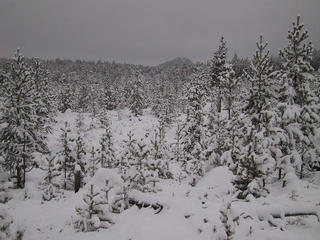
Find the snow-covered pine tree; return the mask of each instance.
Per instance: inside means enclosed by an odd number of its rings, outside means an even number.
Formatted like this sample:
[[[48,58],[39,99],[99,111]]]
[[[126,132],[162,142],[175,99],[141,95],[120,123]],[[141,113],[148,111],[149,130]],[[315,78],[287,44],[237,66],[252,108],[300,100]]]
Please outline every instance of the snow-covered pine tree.
[[[150,141],[150,153],[149,157],[148,164],[152,169],[154,171],[158,172],[159,177],[162,178],[170,178],[171,174],[169,168],[168,156],[167,149],[167,145],[165,139],[165,134],[164,123],[160,120],[158,127],[155,129],[154,134],[154,139]]]
[[[96,155],[96,149],[92,146],[90,153],[89,164],[88,168],[89,176],[92,177],[93,177],[98,168],[98,162],[99,160]]]
[[[82,134],[79,132],[78,131],[78,135],[75,141],[75,151],[74,149],[75,157],[75,164],[79,165],[81,169],[82,177],[86,176],[87,169],[86,168],[86,161],[85,157],[86,153],[86,147],[83,138]]]
[[[174,140],[174,142],[175,143],[171,144],[171,151],[173,152],[174,158],[173,158],[176,162],[180,163],[180,162],[184,161],[183,142],[183,134],[184,130],[183,129],[184,125],[182,125],[178,124],[176,128]]]
[[[301,106],[305,104],[308,99],[308,95],[310,94],[310,89],[309,91],[308,86],[310,79],[310,75],[306,74],[312,71],[313,69],[310,63],[312,59],[313,47],[311,41],[306,43],[305,41],[309,38],[309,34],[307,30],[303,30],[304,26],[300,21],[300,16],[297,16],[297,21],[292,23],[292,29],[288,31],[288,37],[289,43],[287,47],[280,51],[281,68],[286,72],[287,76],[291,81],[289,82],[295,91],[294,100],[295,103]]]
[[[87,111],[89,106],[90,100],[90,90],[88,84],[84,83],[80,83],[80,87],[78,84],[77,89],[76,95],[77,101],[77,106],[76,110],[81,112],[83,113]]]
[[[110,190],[114,188],[113,187],[110,183],[109,180],[106,180],[104,187],[100,190],[103,192],[104,192],[106,200],[107,205],[108,204],[110,203],[109,194]]]
[[[208,143],[208,147],[207,151],[209,158],[210,163],[214,165],[214,166],[218,166],[226,163],[221,161],[221,157],[223,153],[227,150],[228,150],[227,146],[227,142],[230,138],[229,132],[226,128],[228,122],[225,118],[222,113],[217,112],[216,108],[215,103],[211,103],[210,109],[208,115],[208,120],[207,125],[209,138]],[[234,118],[234,113],[233,116]]]
[[[260,39],[257,43],[257,50],[251,62],[249,71],[245,73],[246,76],[252,84],[251,92],[248,104],[245,109],[245,116],[242,121],[243,121],[241,133],[237,148],[236,166],[233,170],[236,175],[234,182],[239,192],[238,197],[243,198],[250,194],[256,197],[263,195],[267,191],[266,186],[266,179],[275,171],[275,167],[281,156],[280,142],[283,137],[281,129],[277,127],[278,121],[278,117],[276,107],[276,90],[277,86],[275,80],[277,76],[273,71],[269,56],[269,51],[266,51],[267,43],[264,43],[261,35]]]
[[[88,192],[84,194],[83,200],[83,204],[76,207],[76,216],[73,220],[73,224],[76,229],[83,232],[94,231],[98,230],[100,228],[107,228],[112,222],[108,219],[106,215],[107,213],[106,208],[107,204],[105,200],[101,195],[101,194],[93,188],[95,187],[91,184]]]
[[[0,130],[0,150],[5,160],[5,168],[13,174],[16,179],[16,186],[24,189],[26,172],[35,165],[34,158],[31,156],[36,152],[47,153],[48,151],[45,139],[45,135],[43,135],[43,125],[37,125],[39,118],[37,111],[40,108],[36,91],[36,86],[34,82],[34,75],[31,67],[27,65],[23,57],[18,49],[14,56],[14,60],[7,72],[1,75],[2,80],[1,87],[1,93],[4,103],[2,104],[0,122],[3,126]]]
[[[116,96],[117,95],[116,91],[113,86],[113,85],[110,84],[108,80],[106,83],[104,83],[102,104],[106,110],[112,110],[116,109],[118,104],[118,100]]]
[[[100,143],[100,147],[98,151],[99,156],[98,157],[98,161],[103,168],[113,168],[117,166],[118,164],[117,160],[115,156],[115,151],[114,151],[112,134],[110,129],[109,124],[107,125],[105,125],[105,134],[104,132],[99,142]]]
[[[142,78],[142,75],[137,72],[136,72],[135,76],[135,80],[132,83],[132,88],[130,92],[129,101],[129,107],[131,111],[135,116],[139,116],[142,115],[142,111],[144,108],[145,107],[144,90]]]
[[[319,112],[319,96],[316,96],[309,86],[313,76],[309,73],[313,70],[310,63],[312,56],[313,49],[311,41],[306,43],[309,36],[308,31],[304,30],[304,26],[300,20],[300,16],[298,16],[296,22],[293,22],[292,29],[288,31],[288,37],[289,43],[287,47],[280,51],[281,70],[284,72],[287,89],[283,88],[281,92],[282,97],[280,106],[282,119],[283,128],[287,131],[289,141],[285,150],[286,156],[297,168],[300,172],[300,178],[302,178],[304,169],[310,168],[310,166],[319,164],[320,146],[319,139],[315,138],[319,133],[318,125],[320,121]]]
[[[187,95],[188,97],[187,116],[185,124],[184,122],[183,139],[183,150],[185,155],[182,161],[182,167],[187,174],[191,175],[192,179],[193,186],[200,177],[204,176],[205,172],[207,157],[206,158],[207,142],[207,131],[205,123],[205,118],[204,107],[206,94],[203,74],[202,72],[198,72],[193,75],[192,81],[188,87],[188,91]]]
[[[37,107],[36,112],[38,119],[37,126],[39,131],[44,133],[41,136],[45,137],[47,133],[51,132],[52,128],[48,125],[53,119],[52,114],[55,110],[52,103],[52,99],[50,95],[49,83],[48,79],[49,77],[49,73],[40,62],[41,61],[37,59],[33,59],[32,73],[34,77],[33,78],[35,86],[35,97],[34,101]]]
[[[124,141],[124,150],[121,161],[119,165],[124,183],[127,190],[133,188],[143,192],[157,191],[156,184],[159,178],[157,170],[152,164],[154,162],[149,162],[149,150],[147,147],[147,145],[134,139],[132,132],[129,132],[128,139]]]
[[[72,187],[72,181],[73,183],[72,177],[74,173],[75,165],[75,159],[73,156],[72,147],[70,146],[73,141],[75,140],[70,137],[71,131],[68,122],[65,122],[64,127],[65,128],[61,128],[61,134],[59,139],[60,143],[60,150],[58,153],[58,158],[57,162],[58,168],[59,171],[63,173],[61,175],[63,182],[63,186],[61,186],[65,189],[70,188],[70,184]]]
[[[59,182],[57,181],[57,177],[60,176],[61,172],[58,171],[58,168],[55,161],[55,156],[50,155],[46,157],[46,159],[45,166],[41,167],[42,170],[46,171],[46,176],[45,174],[44,182],[45,188],[42,196],[45,201],[49,201],[53,198],[54,198],[56,194],[56,190],[59,186]]]
[[[153,92],[152,110],[155,116],[156,116],[160,119],[159,120],[163,121],[167,124],[171,124],[174,113],[174,107],[175,103],[174,102],[174,98],[171,92],[169,87],[164,85],[166,84],[161,81],[158,81],[155,85]]]
[[[129,163],[135,156],[135,154],[137,150],[137,141],[134,137],[133,133],[130,131],[127,136],[127,140],[126,138],[123,142],[123,151],[121,155],[120,161],[118,165],[118,167],[120,171],[121,174],[126,174],[127,170],[129,167]]]
[[[131,188],[134,188],[143,192],[155,191],[155,184],[158,180],[158,176],[157,171],[150,167],[148,163],[149,150],[147,149],[147,145],[141,142],[137,142],[133,155],[130,159],[129,157],[128,165],[129,167],[127,172],[131,182],[132,183]]]
[[[211,80],[210,89],[211,87],[212,94],[212,98],[216,97],[216,101],[217,111],[220,113],[222,109],[222,86],[220,81],[223,76],[226,72],[226,69],[225,69],[227,61],[227,51],[228,51],[224,37],[222,36],[220,39],[220,44],[217,51],[214,53],[214,57],[210,60],[210,66],[209,73]]]
[[[226,103],[226,108],[228,111],[228,120],[231,120],[234,106],[234,103],[237,97],[237,91],[239,87],[238,83],[239,79],[235,77],[235,72],[234,72],[232,64],[226,63],[219,77],[220,86],[222,89],[221,91],[224,96]]]

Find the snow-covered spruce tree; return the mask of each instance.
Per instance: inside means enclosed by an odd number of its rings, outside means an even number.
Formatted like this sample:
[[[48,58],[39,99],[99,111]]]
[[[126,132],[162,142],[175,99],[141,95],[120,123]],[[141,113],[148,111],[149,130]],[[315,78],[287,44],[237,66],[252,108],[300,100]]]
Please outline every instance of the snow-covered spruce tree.
[[[193,179],[191,184],[194,185],[200,177],[204,176],[205,172],[206,164],[207,156],[206,158],[207,142],[207,131],[205,123],[205,118],[204,107],[206,94],[203,74],[204,73],[200,72],[195,73],[188,89],[188,93],[187,94],[188,98],[187,115],[186,122],[184,123],[183,138],[183,145],[184,157],[182,160],[182,167],[186,173],[190,175]]]
[[[2,104],[0,122],[3,126],[0,130],[0,150],[5,159],[4,166],[16,179],[16,186],[20,188],[24,188],[26,172],[30,170],[35,164],[32,155],[36,152],[46,153],[48,151],[43,130],[43,125],[37,125],[40,119],[37,111],[40,108],[37,94],[36,93],[36,85],[34,81],[34,76],[31,67],[27,65],[19,50],[17,50],[12,63],[7,73],[1,74],[2,81],[1,86],[1,93],[4,103]]]
[[[36,102],[37,106],[36,113],[38,118],[37,125],[39,131],[45,135],[52,130],[48,123],[50,123],[53,119],[52,113],[55,111],[54,107],[52,103],[53,99],[50,95],[49,82],[48,77],[49,79],[49,73],[40,62],[38,59],[33,59],[32,73],[34,77],[35,91],[35,98],[34,102]]]
[[[104,132],[99,142],[100,146],[100,147],[98,150],[98,161],[103,168],[113,168],[117,166],[118,164],[117,160],[115,156],[115,151],[114,151],[112,134],[110,128],[108,124],[106,127],[105,125],[105,134]]]
[[[160,121],[158,126],[155,130],[154,133],[154,139],[150,139],[150,153],[149,157],[148,164],[152,169],[154,171],[158,172],[159,177],[162,178],[170,178],[171,174],[169,168],[168,156],[167,149],[167,145],[165,139],[165,135],[164,122]]]
[[[152,161],[149,162],[149,151],[146,144],[144,144],[141,142],[137,142],[137,140],[133,139],[133,135],[130,131],[128,135],[128,140],[124,140],[124,151],[119,167],[121,170],[122,178],[125,183],[126,188],[129,189],[133,188],[143,192],[153,192],[157,191],[156,182],[158,182],[158,178],[159,178],[157,169],[155,169],[153,165],[149,165],[154,162]]]
[[[312,56],[313,48],[311,42],[306,42],[309,36],[308,32],[303,30],[304,26],[300,21],[300,16],[298,16],[296,22],[293,22],[292,29],[288,31],[288,37],[289,43],[287,47],[280,51],[281,70],[284,74],[283,83],[280,93],[280,102],[279,107],[282,120],[282,127],[287,132],[288,141],[284,150],[285,155],[283,163],[292,163],[300,173],[302,179],[304,170],[319,164],[320,146],[319,139],[315,138],[319,133],[319,124],[320,120],[319,113],[319,97],[314,94],[310,87],[312,76],[310,73],[312,70],[310,63]]]
[[[41,167],[42,170],[46,171],[46,175],[44,179],[44,191],[42,195],[44,201],[49,201],[55,197],[58,186],[59,188],[59,183],[57,179],[58,175],[59,177],[61,173],[62,172],[58,171],[58,166],[56,165],[55,156],[50,155],[46,157],[46,159],[45,166]]]
[[[184,133],[183,127],[185,126],[178,124],[175,132],[174,143],[171,144],[171,150],[173,153],[174,158],[173,158],[176,162],[180,162],[183,161],[184,157],[183,146],[183,131]]]
[[[83,137],[79,131],[78,134],[78,135],[75,141],[75,151],[74,149],[75,157],[75,163],[80,166],[82,175],[83,178],[86,174],[87,169],[86,168],[86,161],[85,157],[86,153],[86,148],[85,144],[83,140]]]
[[[103,196],[101,196],[100,192],[95,189],[93,185],[90,185],[89,192],[85,193],[82,205],[76,207],[76,216],[73,220],[73,224],[76,229],[83,232],[94,231],[98,230],[100,228],[107,228],[112,223],[107,217],[106,201]]]
[[[264,43],[261,35],[260,39],[257,43],[257,50],[251,62],[250,69],[245,74],[252,84],[251,92],[248,104],[245,109],[246,116],[243,119],[242,136],[239,142],[236,160],[236,168],[233,169],[237,177],[234,179],[234,183],[239,191],[238,198],[244,198],[249,194],[258,197],[267,192],[266,184],[266,180],[275,170],[276,163],[280,160],[281,154],[280,143],[284,136],[280,128],[277,127],[278,121],[278,117],[276,107],[276,90],[277,86],[275,80],[277,76],[273,71],[269,56],[269,51],[266,51],[267,43]]]
[[[77,87],[76,97],[77,99],[77,106],[76,110],[82,112],[82,113],[87,112],[89,106],[90,100],[90,90],[88,84],[84,83],[81,83],[80,86]]]
[[[75,140],[70,137],[71,131],[68,122],[65,122],[64,128],[61,128],[61,133],[59,141],[60,141],[60,150],[58,153],[58,161],[57,159],[58,170],[62,173],[61,175],[63,183],[62,188],[66,189],[71,187],[73,182],[72,177],[74,173],[75,165],[75,159],[73,155],[71,143]]]
[[[171,92],[169,87],[164,85],[164,83],[159,81],[154,88],[153,95],[152,108],[153,114],[159,118],[159,120],[160,120],[167,124],[171,124],[174,114],[174,107],[175,103],[174,102],[174,98]]]
[[[108,81],[102,86],[104,86],[103,91],[102,99],[102,103],[105,109],[108,110],[113,110],[117,108],[119,102],[117,98],[117,93],[113,85],[111,85]]]
[[[134,165],[138,174],[135,179],[135,188],[143,192],[157,192],[159,189],[157,185],[156,185],[159,180],[159,174],[168,174],[168,166],[164,163],[163,167],[162,172],[163,173],[159,172],[159,167],[161,163],[158,162],[158,167],[156,166],[156,162],[150,160],[150,152],[146,144],[145,144],[141,142],[139,143],[138,144],[138,152],[137,156],[136,161]]]
[[[135,161],[132,159],[136,157],[135,156],[137,149],[137,141],[134,137],[133,133],[130,131],[127,136],[128,138],[123,141],[123,151],[121,155],[120,161],[117,167],[118,167],[121,174],[123,175],[127,175],[127,171],[129,167],[129,162]],[[126,181],[127,177],[125,177],[124,181]],[[130,183],[130,179],[128,179],[129,181]]]
[[[132,83],[132,88],[130,92],[129,101],[129,107],[131,111],[135,116],[139,116],[142,115],[142,111],[144,108],[145,107],[144,90],[142,78],[142,75],[137,72],[135,75],[135,79],[136,78]]]
[[[228,50],[223,35],[220,39],[220,44],[217,51],[214,53],[214,57],[210,60],[210,67],[209,71],[211,83],[210,86],[212,93],[212,98],[216,97],[216,101],[217,111],[220,113],[222,109],[222,90],[221,79],[225,77],[224,74],[227,72],[225,68],[227,65],[226,66],[227,60],[227,52]]]
[[[228,120],[231,120],[234,106],[234,103],[237,97],[237,91],[239,86],[238,84],[239,78],[235,78],[235,73],[231,64],[227,63],[226,63],[223,70],[218,78],[222,88],[222,92],[224,96],[226,103],[226,108],[228,111]]]
[[[222,155],[227,149],[226,143],[230,137],[229,133],[226,128],[228,122],[225,118],[222,113],[217,112],[216,107],[216,103],[211,103],[210,109],[208,115],[208,121],[207,125],[209,138],[208,147],[208,152],[209,160],[214,166],[218,166],[224,164],[221,160]],[[234,118],[234,113],[233,116]]]
[[[110,184],[109,180],[106,180],[105,184],[101,190],[104,194],[105,195],[106,203],[108,204],[110,203],[109,198],[109,193],[112,188],[113,190],[113,186]]]
[[[90,178],[91,177],[93,177],[95,173],[98,169],[98,165],[99,159],[96,155],[96,149],[93,147],[92,146],[90,153],[89,165],[88,170]]]
[[[61,86],[58,97],[58,110],[62,112],[63,114],[67,109],[75,110],[75,86],[68,82],[69,80],[65,74],[64,75],[63,73],[61,82],[62,81]]]
[[[295,91],[294,100],[295,103],[301,106],[305,105],[310,93],[310,89],[308,87],[310,79],[310,75],[306,74],[312,71],[313,69],[310,63],[312,59],[313,47],[311,42],[305,43],[309,36],[308,31],[303,30],[304,26],[300,21],[300,16],[298,16],[297,21],[292,23],[292,29],[288,31],[288,37],[289,43],[287,47],[280,51],[281,68],[286,72],[287,76],[290,80],[291,85]]]

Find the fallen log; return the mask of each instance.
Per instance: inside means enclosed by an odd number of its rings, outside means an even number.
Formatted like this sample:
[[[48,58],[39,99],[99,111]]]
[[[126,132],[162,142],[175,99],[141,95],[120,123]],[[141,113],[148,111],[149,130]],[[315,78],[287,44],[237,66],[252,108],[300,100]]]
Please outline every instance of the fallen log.
[[[314,212],[296,212],[294,213],[284,213],[284,217],[289,217],[306,216],[315,216],[320,224],[320,215],[319,217],[318,213]],[[274,218],[282,218],[281,214],[276,213],[272,213],[271,216]]]
[[[129,203],[131,206],[134,205],[138,206],[139,209],[143,208],[147,208],[150,207],[154,209],[155,210],[156,210],[158,211],[154,213],[157,214],[161,212],[163,208],[163,206],[161,204],[157,203],[151,203],[140,201],[137,200],[133,198],[129,198]]]

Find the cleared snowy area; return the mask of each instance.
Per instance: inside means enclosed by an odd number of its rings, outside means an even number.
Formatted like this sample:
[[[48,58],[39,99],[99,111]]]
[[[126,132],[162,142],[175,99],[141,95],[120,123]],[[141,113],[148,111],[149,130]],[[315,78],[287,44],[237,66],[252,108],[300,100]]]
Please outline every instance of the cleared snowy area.
[[[3,206],[14,219],[15,223],[25,230],[24,240],[46,239],[95,240],[101,239],[134,240],[187,239],[194,240],[224,239],[220,211],[226,204],[231,203],[230,214],[235,231],[234,239],[284,240],[319,239],[320,233],[319,217],[320,213],[320,200],[319,175],[314,175],[307,182],[296,179],[283,189],[280,183],[270,186],[270,193],[267,198],[252,199],[249,203],[233,199],[234,188],[231,182],[233,175],[226,167],[218,167],[213,169],[193,188],[186,180],[162,180],[158,186],[163,190],[156,193],[142,193],[134,190],[129,193],[130,197],[146,202],[160,204],[164,208],[159,212],[151,208],[139,208],[134,205],[121,213],[110,215],[115,224],[109,228],[100,230],[96,232],[77,232],[71,224],[72,218],[75,214],[75,207],[80,204],[85,190],[92,184],[96,187],[102,186],[107,177],[114,185],[121,184],[121,180],[115,171],[107,169],[99,169],[94,177],[88,180],[88,184],[76,194],[71,191],[62,191],[61,198],[43,202],[41,195],[43,191],[39,189],[39,184],[43,181],[44,173],[41,169],[35,169],[27,175],[27,183],[25,189],[11,190],[12,199]],[[137,118],[132,116],[128,110],[110,112],[108,115],[112,123],[111,128],[115,143],[116,154],[120,154],[122,141],[126,138],[129,131],[133,132],[136,139],[146,141],[153,133],[151,129],[158,124],[157,120],[147,109],[142,116]],[[58,150],[58,138],[65,121],[69,122],[72,132],[76,133],[76,123],[77,113],[69,112],[57,114],[53,132],[48,138],[50,148],[54,155]],[[85,142],[88,149],[98,144],[103,131],[99,126],[99,121],[88,114],[84,114],[84,122],[83,129]],[[167,142],[172,143],[176,124],[166,131]],[[308,216],[289,217],[284,215],[307,212],[315,214]],[[172,163],[172,169],[178,177],[179,168]]]

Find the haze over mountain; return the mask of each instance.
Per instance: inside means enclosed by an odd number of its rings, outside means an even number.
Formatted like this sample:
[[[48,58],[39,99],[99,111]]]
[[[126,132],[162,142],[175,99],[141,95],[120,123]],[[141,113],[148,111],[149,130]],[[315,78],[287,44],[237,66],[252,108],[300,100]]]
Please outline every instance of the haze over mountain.
[[[158,66],[162,68],[180,67],[183,67],[184,65],[191,66],[191,67],[195,65],[194,64],[189,58],[183,57],[177,57],[173,59],[160,64]]]

